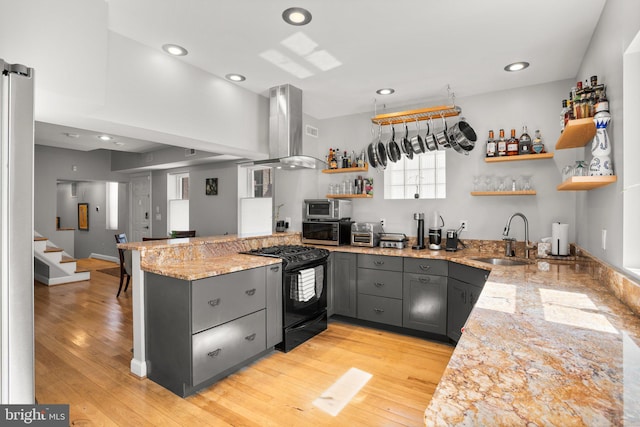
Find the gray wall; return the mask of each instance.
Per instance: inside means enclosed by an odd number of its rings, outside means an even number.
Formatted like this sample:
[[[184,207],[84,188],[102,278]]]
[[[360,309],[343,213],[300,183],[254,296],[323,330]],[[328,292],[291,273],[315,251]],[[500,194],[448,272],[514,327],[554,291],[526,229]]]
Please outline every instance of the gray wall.
[[[623,176],[623,99],[624,95],[623,80],[623,54],[640,29],[640,1],[608,0],[580,68],[577,79],[586,80],[592,75],[598,75],[600,82],[607,84],[607,93],[612,119],[608,128],[608,132],[612,147],[615,174],[619,177],[615,184],[581,194],[578,199],[578,216],[579,226],[577,242],[591,253],[615,266],[622,268],[623,264]],[[603,250],[601,244],[601,229],[607,229],[607,249]],[[590,144],[584,150],[584,157],[591,159]]]
[[[440,211],[448,228],[457,228],[461,219],[469,221],[469,231],[462,234],[461,238],[500,239],[508,216],[516,212],[521,212],[528,216],[531,238],[535,240],[551,235],[551,223],[559,221],[570,223],[570,240],[575,241],[575,193],[555,191],[561,180],[561,170],[564,165],[574,163],[579,153],[573,149],[555,153],[554,159],[490,164],[484,162],[484,146],[489,130],[516,128],[519,136],[523,124],[527,125],[532,136],[535,129],[540,129],[547,149],[553,152],[559,132],[559,116],[561,101],[571,87],[573,79],[469,97],[458,97],[456,103],[463,109],[463,114],[478,134],[478,142],[469,157],[451,151],[447,153],[447,200],[384,200],[383,195],[384,178],[382,173],[371,170],[365,175],[374,177],[374,199],[353,199],[353,217],[359,221],[376,221],[386,218],[386,231],[404,233],[415,237],[416,228],[412,213]],[[276,175],[275,205],[285,203],[280,216],[292,216],[292,230],[301,230],[302,199],[310,197],[324,197],[328,184],[354,178],[356,174],[342,174],[328,175],[313,171],[281,172]],[[320,152],[323,159],[329,147],[360,151],[371,141],[371,114],[361,114],[320,121]],[[515,196],[475,197],[470,195],[473,175],[532,175],[537,196]],[[524,234],[520,219],[516,219],[512,227],[512,236],[522,239]],[[446,104],[445,100],[427,105],[412,105],[392,111]]]
[[[34,161],[34,229],[57,244],[56,237],[61,233],[70,233],[56,231],[55,225],[56,209],[58,193],[57,188],[57,180],[72,181],[113,181],[124,183],[129,181],[129,175],[111,172],[110,167],[110,152],[103,150],[98,150],[86,152],[36,145]],[[112,256],[117,256],[113,235],[116,232],[110,231],[108,236],[95,238],[83,243],[78,247],[79,241],[75,238],[75,246],[74,254],[76,258],[88,256],[92,252]],[[120,231],[126,231],[128,227],[128,196],[120,200]],[[95,206],[90,206],[93,210],[90,214],[90,229],[95,223]],[[100,206],[104,206],[104,201],[100,201]],[[75,164],[76,170],[71,169]],[[104,219],[101,226],[104,228]],[[72,225],[77,228],[77,223]],[[75,231],[76,235],[81,232]]]
[[[61,222],[61,227],[71,227],[76,228],[74,232],[74,245],[75,251],[74,258],[85,258],[93,254],[105,255],[114,257],[118,256],[115,244],[114,234],[127,231],[129,218],[128,199],[128,184],[119,182],[118,194],[119,198],[118,203],[118,230],[106,230],[106,194],[105,181],[96,181],[94,182],[77,182],[77,197],[70,197],[71,183],[66,182],[58,184],[57,212]],[[89,203],[89,230],[77,230],[77,224],[77,203]],[[99,207],[99,211],[95,209]]]
[[[237,212],[238,184],[237,165],[233,163],[217,163],[206,165],[196,166],[158,171],[154,171],[152,175],[152,203],[153,217],[152,234],[156,237],[165,236],[167,232],[167,181],[166,177],[168,173],[188,171],[190,184],[189,193],[189,215],[190,229],[196,230],[197,236],[206,236],[230,234],[237,234]],[[205,178],[218,178],[218,196],[205,196]],[[157,221],[156,214],[159,207],[161,219]]]

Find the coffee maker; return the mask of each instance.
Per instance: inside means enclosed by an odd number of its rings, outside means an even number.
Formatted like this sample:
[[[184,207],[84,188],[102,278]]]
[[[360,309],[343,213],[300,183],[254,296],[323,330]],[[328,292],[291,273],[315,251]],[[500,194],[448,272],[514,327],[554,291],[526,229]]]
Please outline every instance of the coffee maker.
[[[444,221],[438,211],[433,211],[430,217],[429,224],[429,249],[434,250],[442,250],[442,227],[444,227]]]
[[[411,248],[413,249],[419,250],[425,248],[424,239],[424,213],[414,213],[414,219],[417,220],[417,240],[416,245]]]

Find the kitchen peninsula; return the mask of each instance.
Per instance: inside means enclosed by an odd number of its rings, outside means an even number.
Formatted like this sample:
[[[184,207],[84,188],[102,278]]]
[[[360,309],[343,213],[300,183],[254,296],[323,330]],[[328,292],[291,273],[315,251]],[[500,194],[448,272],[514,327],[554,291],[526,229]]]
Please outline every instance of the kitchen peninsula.
[[[426,425],[507,425],[533,423],[539,425],[585,424],[589,425],[632,424],[640,422],[640,409],[636,403],[640,395],[640,386],[635,379],[640,376],[640,334],[638,285],[587,254],[576,261],[538,260],[522,266],[491,266],[491,272],[425,415]],[[299,243],[299,234],[289,234],[246,239],[231,236],[124,244],[119,247],[135,250],[138,271],[134,273],[134,283],[139,285],[143,270],[186,278],[241,270],[267,261],[262,258],[236,254],[248,246]],[[399,250],[374,248],[338,247],[334,251],[413,258],[439,259],[485,269],[490,267],[474,258],[497,254],[495,246],[472,245],[472,248],[457,252]],[[139,286],[134,286],[134,303],[136,307],[145,300]],[[133,371],[138,356],[134,350]],[[185,264],[178,260],[189,259]]]

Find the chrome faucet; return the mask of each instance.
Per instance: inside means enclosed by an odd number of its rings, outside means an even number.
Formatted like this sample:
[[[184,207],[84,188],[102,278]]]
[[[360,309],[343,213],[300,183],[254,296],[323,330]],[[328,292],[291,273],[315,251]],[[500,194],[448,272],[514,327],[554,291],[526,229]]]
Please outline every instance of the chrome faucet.
[[[523,219],[525,228],[525,256],[528,260],[530,257],[530,251],[535,248],[531,245],[530,246],[529,237],[528,220],[524,214],[518,212],[510,216],[504,229],[503,236],[507,242],[508,246],[512,246],[509,243],[514,240],[508,237],[510,229],[512,219],[517,216],[521,217]],[[516,251],[509,249],[505,251],[505,256],[514,256]]]

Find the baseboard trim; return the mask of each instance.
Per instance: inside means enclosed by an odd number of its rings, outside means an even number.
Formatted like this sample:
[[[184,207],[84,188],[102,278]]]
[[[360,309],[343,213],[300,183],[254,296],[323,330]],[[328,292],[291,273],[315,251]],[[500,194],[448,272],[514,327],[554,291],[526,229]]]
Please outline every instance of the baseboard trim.
[[[90,280],[90,276],[89,272],[84,272],[82,273],[76,273],[76,275],[70,276],[66,276],[50,278],[34,272],[34,279],[48,286],[52,286],[83,281]]]
[[[89,257],[90,258],[98,259],[115,262],[115,263],[119,263],[120,261],[118,257],[115,257],[101,254],[91,253]]]

